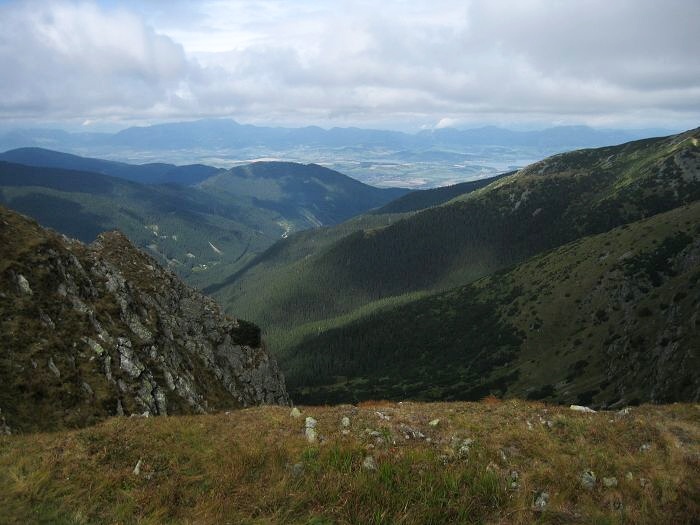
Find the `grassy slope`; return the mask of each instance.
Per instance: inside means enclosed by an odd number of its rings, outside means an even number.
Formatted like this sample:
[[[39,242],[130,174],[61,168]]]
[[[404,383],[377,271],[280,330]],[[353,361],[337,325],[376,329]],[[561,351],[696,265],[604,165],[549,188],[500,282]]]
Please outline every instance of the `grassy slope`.
[[[321,444],[308,444],[303,437],[304,420],[291,418],[286,408],[263,407],[210,416],[113,419],[89,429],[51,434],[0,436],[0,505],[3,523],[353,523],[360,524],[489,523],[493,524],[580,523],[691,524],[699,516],[697,462],[700,451],[700,412],[695,405],[641,406],[625,416],[613,413],[582,414],[543,404],[510,401],[503,403],[384,404],[303,409],[303,415],[317,418]],[[581,475],[591,469],[598,480],[590,490],[582,488]],[[534,500],[544,491],[550,496],[544,512],[533,510]],[[368,454],[376,459],[377,470],[366,470],[361,465]],[[346,415],[352,421],[347,435],[341,432],[340,419]],[[617,486],[605,487],[602,479],[615,477]],[[466,438],[474,441],[459,453]],[[440,419],[436,427],[427,424],[434,418]],[[140,460],[140,474],[132,472]]]
[[[661,212],[700,198],[698,129],[678,136],[640,141],[620,146],[581,151],[558,155],[445,204],[410,215],[383,228],[356,231],[330,244],[325,244],[289,265],[279,264],[264,282],[254,265],[216,293],[226,307],[243,313],[269,331],[278,331],[305,323],[342,315],[375,300],[417,291],[445,289],[472,281],[545,250]]]
[[[693,399],[700,390],[695,371],[700,364],[697,348],[700,301],[700,273],[696,261],[700,256],[700,201],[687,206],[566,245],[470,285],[436,295],[387,300],[371,303],[349,315],[303,325],[284,335],[284,349],[279,356],[293,400],[316,403],[351,401],[370,398],[417,399],[478,399],[489,394],[527,396],[555,401],[604,404],[654,400]]]

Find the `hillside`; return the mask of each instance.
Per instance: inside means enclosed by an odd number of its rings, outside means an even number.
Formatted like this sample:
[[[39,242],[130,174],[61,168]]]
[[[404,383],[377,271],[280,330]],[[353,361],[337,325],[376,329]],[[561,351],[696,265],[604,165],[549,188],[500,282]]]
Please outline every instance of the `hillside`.
[[[546,250],[672,209],[700,198],[700,129],[675,136],[634,142],[619,146],[579,151],[554,156],[473,192],[398,220],[386,227],[357,231],[307,254],[305,258],[279,267],[261,284],[254,265],[215,293],[225,306],[241,312],[261,325],[265,331],[275,334],[304,323],[346,314],[371,302],[407,294],[446,289],[470,282]]]
[[[700,451],[700,419],[695,405],[643,406],[616,412],[580,413],[561,407],[515,401],[501,403],[381,404],[359,406],[302,407],[301,418],[290,417],[289,408],[263,407],[195,417],[141,418],[115,418],[92,428],[69,432],[0,437],[0,505],[5,523],[243,523],[294,524],[323,523],[388,524],[460,523],[465,524],[596,523],[631,523],[642,525],[698,523],[700,487],[697,474],[697,458]],[[314,417],[317,442],[310,443],[304,438],[305,417]]]
[[[424,190],[417,190],[398,198],[382,207],[372,211],[373,214],[405,213],[417,211],[442,204],[462,195],[470,193],[488,185],[506,176],[513,175],[513,172],[496,176],[452,185]]]
[[[204,166],[201,174],[222,173],[209,178],[197,188],[173,184],[141,184],[126,179],[157,181],[160,176],[147,165],[139,166],[74,156],[38,149],[23,149],[5,154],[37,165],[50,164],[71,167],[51,168],[0,161],[0,203],[36,218],[44,225],[89,243],[102,231],[119,228],[137,245],[148,250],[196,286],[208,286],[235,272],[278,239],[293,232],[326,224],[331,225],[405,194],[406,190],[373,188],[325,168],[288,163],[258,163],[226,172]],[[182,182],[195,173],[197,166],[172,167],[174,178]],[[189,174],[176,170],[195,170]]]
[[[365,399],[475,400],[491,395],[600,406],[621,406],[646,402],[697,401],[700,397],[700,350],[697,343],[700,337],[700,201],[596,236],[585,237],[466,286],[413,300],[393,301],[367,306],[353,315],[304,325],[285,335],[286,347],[278,354],[292,399],[302,403],[350,402]]]
[[[104,233],[88,246],[42,228],[35,222],[0,206],[0,398],[2,425],[6,432],[49,430],[89,425],[113,415],[134,414],[157,415],[199,413],[264,403],[284,403],[287,399],[284,382],[276,363],[261,346],[259,329],[250,323],[224,316],[215,302],[183,284],[178,278],[135,247],[119,232]]]
[[[236,271],[228,275],[220,282],[213,282],[203,288],[206,294],[227,294],[227,288],[244,279],[244,289],[252,287],[252,282],[257,281],[262,289],[268,287],[271,281],[286,280],[289,269],[314,254],[318,253],[344,238],[359,231],[366,231],[386,227],[423,209],[441,204],[456,197],[475,191],[508,174],[495,177],[439,188],[412,191],[380,207],[333,226],[323,226],[294,233],[280,240],[269,248],[250,260]]]
[[[98,173],[146,184],[158,184],[173,183],[183,185],[193,185],[206,179],[221,171],[217,168],[200,164],[180,166],[165,163],[133,164],[86,157],[40,148],[30,147],[24,147],[0,153],[0,160],[12,163],[36,167],[55,168]]]
[[[197,190],[174,185],[145,185],[97,173],[51,168],[32,167],[0,161],[0,203],[35,218],[43,225],[85,242],[92,242],[101,231],[117,229],[123,232],[138,246],[147,250],[185,277],[207,272],[224,263],[230,264],[250,254],[263,250],[282,235],[285,230],[279,223],[281,219],[278,213],[252,206],[248,201],[231,197],[221,199]]]
[[[337,224],[354,216],[385,204],[394,199],[406,194],[408,190],[393,188],[388,189],[374,188],[342,174],[315,164],[304,165],[290,162],[256,162],[244,166],[236,167],[203,181],[198,187],[204,191],[219,195],[229,195],[252,198],[255,205],[277,211],[290,222],[308,227]],[[297,226],[294,230],[306,228]]]

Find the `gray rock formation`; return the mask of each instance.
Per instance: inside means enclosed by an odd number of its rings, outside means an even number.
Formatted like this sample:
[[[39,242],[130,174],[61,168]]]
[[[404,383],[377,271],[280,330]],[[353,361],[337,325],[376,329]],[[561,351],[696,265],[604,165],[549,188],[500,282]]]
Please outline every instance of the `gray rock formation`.
[[[276,363],[261,344],[259,329],[253,324],[226,316],[214,301],[185,285],[178,277],[132,246],[126,237],[118,232],[104,233],[90,247],[43,229],[33,221],[0,207],[0,242],[3,264],[0,268],[0,345],[3,355],[11,355],[12,369],[0,365],[0,394],[17,401],[17,407],[5,406],[3,414],[13,429],[47,429],[88,424],[111,415],[141,413],[155,415],[197,413],[262,404],[288,404],[284,381]],[[52,416],[32,421],[32,413],[44,413],[53,405]],[[35,370],[34,362],[49,363]],[[34,410],[32,404],[44,405],[41,410]]]

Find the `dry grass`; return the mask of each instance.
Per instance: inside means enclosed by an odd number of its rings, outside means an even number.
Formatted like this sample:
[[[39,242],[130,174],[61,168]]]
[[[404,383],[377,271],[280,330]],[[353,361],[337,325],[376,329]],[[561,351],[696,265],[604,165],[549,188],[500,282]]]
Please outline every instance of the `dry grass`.
[[[699,508],[700,407],[696,405],[642,406],[621,417],[614,413],[580,414],[561,407],[515,401],[496,403],[377,403],[328,407],[301,407],[302,418],[292,418],[285,407],[264,407],[206,416],[116,419],[80,431],[0,437],[0,520],[9,523],[485,523],[513,524],[538,523],[697,523]],[[309,445],[302,434],[306,415],[316,418],[321,442]],[[591,490],[582,488],[580,477],[584,470],[593,470],[599,480]],[[543,512],[533,511],[533,502],[543,490],[549,494],[549,503]],[[368,470],[361,466],[367,454],[376,458],[377,470]],[[603,487],[602,478],[616,477],[617,487]],[[351,418],[349,432],[343,435],[342,416]],[[141,459],[140,475],[132,472]]]

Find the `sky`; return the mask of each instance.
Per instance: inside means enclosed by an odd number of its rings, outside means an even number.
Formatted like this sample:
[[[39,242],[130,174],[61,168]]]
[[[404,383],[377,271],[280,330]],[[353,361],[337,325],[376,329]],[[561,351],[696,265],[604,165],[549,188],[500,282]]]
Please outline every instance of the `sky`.
[[[355,126],[407,130],[495,125],[517,128],[540,128],[554,125],[585,124],[596,127],[685,129],[700,126],[700,0],[335,0],[204,0],[0,1],[0,122],[5,125],[48,125],[97,131],[140,124],[225,116],[249,124],[279,125]]]

